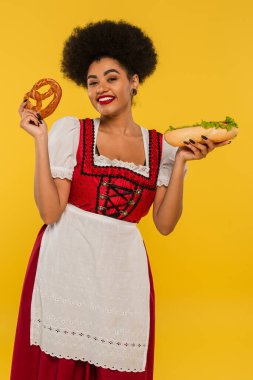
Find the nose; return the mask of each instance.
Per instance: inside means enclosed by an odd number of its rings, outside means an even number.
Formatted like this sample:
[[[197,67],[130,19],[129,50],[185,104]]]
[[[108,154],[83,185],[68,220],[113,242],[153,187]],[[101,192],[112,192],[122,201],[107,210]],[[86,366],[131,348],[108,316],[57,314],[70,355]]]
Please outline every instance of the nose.
[[[98,96],[102,94],[108,90],[107,83],[102,81],[101,80],[97,87],[97,96]]]

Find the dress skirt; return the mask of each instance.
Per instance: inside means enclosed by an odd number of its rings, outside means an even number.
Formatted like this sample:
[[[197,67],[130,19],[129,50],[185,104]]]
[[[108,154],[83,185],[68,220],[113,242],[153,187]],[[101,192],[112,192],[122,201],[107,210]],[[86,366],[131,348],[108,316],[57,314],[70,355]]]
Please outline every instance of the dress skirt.
[[[13,352],[10,380],[153,380],[154,358],[155,334],[155,298],[152,274],[146,248],[144,243],[148,265],[148,272],[150,288],[150,325],[146,365],[144,371],[138,372],[119,371],[94,365],[87,361],[63,358],[53,356],[43,351],[39,345],[30,345],[31,306],[33,292],[40,250],[42,239],[48,225],[44,224],[40,229],[34,244],[28,264],[24,280],[21,296]]]

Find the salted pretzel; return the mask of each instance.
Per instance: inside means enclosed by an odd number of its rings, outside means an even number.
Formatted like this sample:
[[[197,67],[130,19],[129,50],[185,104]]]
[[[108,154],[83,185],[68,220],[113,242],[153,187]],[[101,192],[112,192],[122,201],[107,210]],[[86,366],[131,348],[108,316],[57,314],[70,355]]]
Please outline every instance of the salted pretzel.
[[[42,120],[52,114],[58,105],[62,95],[62,90],[59,83],[52,79],[48,78],[43,78],[34,84],[31,90],[24,95],[24,100],[28,99],[27,100],[25,107],[26,108],[33,110],[40,113]],[[52,100],[43,110],[42,107],[42,100],[43,100],[51,96],[51,95],[55,95]],[[37,91],[40,88],[45,85],[51,85],[48,91],[44,93],[41,93]],[[37,101],[35,107],[29,100],[29,97]]]

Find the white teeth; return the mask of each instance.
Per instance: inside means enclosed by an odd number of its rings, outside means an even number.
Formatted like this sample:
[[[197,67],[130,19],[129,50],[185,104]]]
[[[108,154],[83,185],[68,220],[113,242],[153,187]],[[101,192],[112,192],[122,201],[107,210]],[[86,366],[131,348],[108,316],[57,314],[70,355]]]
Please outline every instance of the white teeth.
[[[113,97],[103,97],[105,98],[100,98],[99,101],[104,101],[113,99]]]

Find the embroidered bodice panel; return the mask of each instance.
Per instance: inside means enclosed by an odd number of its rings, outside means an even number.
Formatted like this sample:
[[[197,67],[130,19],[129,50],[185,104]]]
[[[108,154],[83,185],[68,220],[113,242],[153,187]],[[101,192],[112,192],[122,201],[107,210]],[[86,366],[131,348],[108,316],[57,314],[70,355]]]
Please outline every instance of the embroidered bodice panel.
[[[76,158],[77,163],[74,169],[72,180],[72,184],[69,198],[69,202],[82,209],[111,217],[136,223],[147,213],[154,199],[156,191],[156,185],[161,157],[162,139],[162,135],[155,130],[148,131],[149,137],[149,149],[146,157],[146,161],[149,165],[149,172],[148,176],[139,172],[133,171],[130,167],[113,165],[97,165],[94,159],[95,154],[96,136],[96,129],[93,119],[86,118],[80,121],[80,132],[79,141]],[[110,160],[115,162],[117,160]]]
[[[100,118],[79,120],[75,117],[68,116],[55,121],[49,133],[49,142],[48,146],[51,171],[53,178],[66,178],[72,181],[70,202],[84,209],[102,213],[109,212],[116,217],[129,219],[127,204],[132,204],[132,211],[136,208],[138,203],[138,212],[132,221],[137,221],[148,212],[150,206],[153,201],[157,186],[168,186],[175,160],[175,155],[178,148],[172,146],[165,141],[163,135],[155,130],[151,130],[141,127],[145,152],[145,165],[137,165],[133,163],[115,159],[111,160],[107,157],[96,153],[96,140],[100,122]],[[143,198],[141,203],[138,194],[145,188],[152,194],[148,202]],[[82,133],[82,127],[84,120],[88,121],[86,132]],[[96,200],[97,207],[96,211],[91,205]],[[185,165],[185,174],[189,168]],[[82,182],[85,176],[86,185]],[[97,194],[93,191],[97,186]],[[110,209],[108,203],[112,202]],[[79,174],[84,171],[81,175],[77,176],[79,170]],[[120,204],[123,199],[125,204]],[[87,152],[84,154],[84,147]],[[86,163],[82,162],[85,158]],[[82,144],[82,153],[80,147]],[[119,195],[120,199],[115,196]]]

